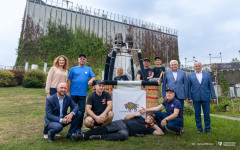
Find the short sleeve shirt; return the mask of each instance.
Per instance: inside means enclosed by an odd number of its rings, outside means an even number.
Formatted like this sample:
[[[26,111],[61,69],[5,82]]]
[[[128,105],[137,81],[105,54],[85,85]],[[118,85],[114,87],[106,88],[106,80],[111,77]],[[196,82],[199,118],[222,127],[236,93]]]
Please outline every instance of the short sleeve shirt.
[[[129,132],[130,136],[132,136],[136,134],[154,134],[152,133],[156,130],[152,128],[151,129],[150,125],[148,125],[145,121],[145,119],[141,116],[139,117],[135,117],[131,119],[127,120],[123,120],[127,127]]]
[[[152,69],[150,68],[146,69],[144,69],[145,71],[145,76],[148,77],[152,75]],[[140,79],[143,80],[143,72],[140,70],[138,70],[137,74],[139,74],[141,76]],[[147,79],[147,81],[148,81],[148,80]]]
[[[183,116],[182,112],[183,110],[181,104],[179,100],[175,98],[174,97],[171,101],[165,100],[162,104],[164,107],[165,105],[166,112],[169,116],[170,115],[174,113],[174,109],[179,109],[179,113],[177,118],[181,119],[182,120],[183,120]]]
[[[154,74],[153,78],[159,78],[161,73],[161,72],[165,72],[165,67],[154,67],[153,70]],[[162,75],[162,77],[163,77],[163,76]]]
[[[71,95],[82,96],[87,96],[87,89],[89,77],[90,78],[96,77],[95,76],[91,68],[86,66],[82,67],[78,66],[72,67],[69,73],[68,79],[72,79],[72,81],[70,89],[70,93]]]
[[[92,93],[88,96],[87,105],[91,105],[92,106],[91,110],[93,111],[95,115],[100,115],[105,110],[107,106],[107,102],[110,101],[112,101],[110,94],[108,92],[104,91],[103,92],[101,96],[98,96],[96,93],[96,91]]]
[[[128,81],[129,80],[127,76],[125,74],[124,76],[120,76],[114,77],[114,80],[117,81],[125,81],[123,80]]]

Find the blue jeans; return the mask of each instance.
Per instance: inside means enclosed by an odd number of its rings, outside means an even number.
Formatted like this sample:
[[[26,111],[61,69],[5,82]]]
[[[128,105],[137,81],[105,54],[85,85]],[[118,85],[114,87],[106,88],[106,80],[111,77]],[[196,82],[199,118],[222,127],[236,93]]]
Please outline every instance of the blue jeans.
[[[71,95],[71,97],[74,101],[79,107],[79,111],[82,112],[81,117],[80,115],[80,120],[79,124],[78,129],[81,129],[83,124],[83,120],[85,111],[86,97],[87,96],[79,96]]]
[[[50,88],[50,94],[51,96],[57,93],[57,92],[56,88]]]
[[[167,128],[176,132],[179,132],[181,130],[182,124],[182,120],[178,118],[174,118],[176,119],[169,120],[166,125]],[[153,113],[157,116],[155,117],[158,125],[163,131],[163,132],[166,131],[166,128],[161,126],[161,122],[164,118],[169,116],[168,114],[163,112],[157,111],[156,111]]]
[[[205,129],[206,132],[210,132],[210,101],[194,101],[193,103],[195,111],[195,117],[196,125],[198,129],[198,130],[202,131],[203,130],[201,116],[201,105],[203,110],[204,115],[204,119]]]
[[[82,114],[79,110],[78,113],[74,115],[73,119],[72,117],[72,122],[68,124],[63,124],[59,122],[52,122],[47,125],[48,132],[50,132],[50,133],[55,135],[56,134],[62,131],[63,127],[67,126],[67,125],[71,124],[71,126],[68,132],[68,134],[70,134],[75,133],[78,127],[79,121],[80,121],[80,117]]]

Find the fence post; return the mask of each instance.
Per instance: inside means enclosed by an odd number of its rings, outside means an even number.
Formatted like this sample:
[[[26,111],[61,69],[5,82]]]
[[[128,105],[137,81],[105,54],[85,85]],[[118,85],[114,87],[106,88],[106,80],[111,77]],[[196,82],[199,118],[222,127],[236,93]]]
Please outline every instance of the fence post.
[[[29,63],[27,61],[25,64],[25,72],[28,71],[28,67]]]
[[[47,73],[47,64],[48,63],[44,62],[44,68],[43,69],[44,73]]]

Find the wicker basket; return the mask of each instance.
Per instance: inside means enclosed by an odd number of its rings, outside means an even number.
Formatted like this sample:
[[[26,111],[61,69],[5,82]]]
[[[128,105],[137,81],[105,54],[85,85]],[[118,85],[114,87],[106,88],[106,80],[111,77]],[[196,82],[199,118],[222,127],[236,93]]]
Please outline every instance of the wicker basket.
[[[150,108],[155,107],[159,105],[158,90],[158,86],[152,85],[147,85],[143,86],[142,84],[141,88],[142,90],[146,90],[146,108]],[[117,89],[117,85],[104,85],[104,91],[108,92],[108,94],[109,92],[112,98],[112,93],[113,89]],[[93,88],[92,91],[94,91],[97,89]],[[153,112],[149,112],[147,114],[151,113]]]

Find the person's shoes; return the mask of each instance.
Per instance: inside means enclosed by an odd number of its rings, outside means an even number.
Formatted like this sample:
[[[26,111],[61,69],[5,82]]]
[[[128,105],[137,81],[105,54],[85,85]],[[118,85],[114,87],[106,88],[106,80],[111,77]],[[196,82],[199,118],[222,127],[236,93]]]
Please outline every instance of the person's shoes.
[[[83,133],[73,133],[72,136],[74,140],[83,140],[84,138],[84,137]]]
[[[101,135],[92,135],[88,137],[90,138],[88,139],[93,140],[100,140],[101,139]]]
[[[181,128],[180,131],[176,132],[176,136],[181,136],[181,130],[182,132]]]
[[[198,130],[197,133],[199,134],[203,132],[202,130]]]
[[[181,128],[181,133],[184,133],[184,131],[182,127]]]
[[[44,134],[43,138],[44,136],[44,139],[48,139],[48,134]]]
[[[66,137],[66,138],[71,140],[72,141],[76,140],[75,139],[73,136],[73,134],[69,134],[69,132]]]
[[[138,137],[144,137],[146,135],[142,134],[136,134],[133,136]]]
[[[50,132],[48,132],[48,140],[49,142],[53,142],[54,140],[54,134],[53,134]]]
[[[212,135],[212,134],[210,131],[206,131],[207,136],[208,135]]]
[[[60,137],[62,135],[58,134],[55,134],[56,137]]]

